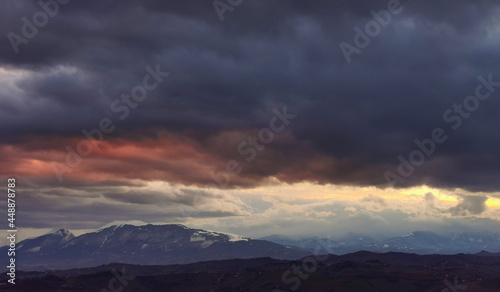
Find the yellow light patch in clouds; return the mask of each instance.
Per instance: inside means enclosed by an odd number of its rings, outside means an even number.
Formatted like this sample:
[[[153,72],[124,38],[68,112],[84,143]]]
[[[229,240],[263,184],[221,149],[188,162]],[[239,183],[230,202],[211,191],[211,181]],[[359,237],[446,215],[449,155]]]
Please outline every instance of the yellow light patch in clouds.
[[[456,197],[449,195],[445,194],[441,194],[436,197],[441,201],[449,203],[454,203],[458,202],[458,199]]]
[[[332,184],[321,185],[309,182],[304,182],[302,183],[290,184],[284,183],[268,186],[261,186],[261,187],[245,191],[241,190],[242,192],[253,193],[261,193],[271,195],[282,196],[291,200],[294,199],[327,200],[356,201],[376,192],[383,192],[383,191],[374,187],[362,187],[348,186],[330,185]]]
[[[356,202],[368,197],[378,197],[383,199],[390,203],[403,204],[403,203],[412,204],[424,201],[427,194],[432,194],[443,207],[449,207],[458,204],[460,201],[458,194],[470,195],[479,195],[461,189],[456,189],[452,190],[433,188],[425,185],[403,189],[382,189],[374,187],[364,187],[333,185],[329,184],[321,185],[309,182],[293,184],[282,183],[266,186],[262,186],[252,189],[242,189],[238,191],[244,193],[261,194],[280,198],[285,201],[291,201],[299,199],[303,199],[320,202],[333,201]],[[480,193],[491,198],[486,203],[489,208],[500,208],[500,199],[492,198],[493,193]]]
[[[486,202],[486,204],[489,208],[500,209],[500,199],[493,198],[489,198]]]
[[[224,201],[234,209],[240,208],[242,212],[247,210],[249,202],[260,201],[275,204],[274,208],[280,207],[290,212],[296,208],[300,209],[304,206],[331,206],[336,203],[344,204],[351,207],[360,206],[370,211],[395,210],[410,213],[421,212],[426,216],[426,211],[438,209],[447,210],[462,202],[462,195],[469,196],[488,196],[486,203],[491,212],[500,209],[500,196],[495,193],[473,193],[460,189],[439,189],[427,186],[422,186],[403,189],[382,189],[374,187],[366,187],[331,185],[321,185],[310,182],[304,182],[295,184],[279,183],[252,188],[226,189],[207,189],[200,187],[188,187],[192,190],[207,192],[216,197],[204,197],[200,200],[196,200],[195,205],[198,201],[203,202],[203,209],[209,208],[207,204],[217,198],[217,202],[213,201],[213,207]],[[162,192],[169,189],[174,190],[182,187],[159,181],[146,182],[144,187],[153,191]],[[483,215],[490,218],[498,218],[492,213],[484,213]],[[430,193],[434,202],[429,204],[428,199]],[[426,209],[428,205],[431,209]]]

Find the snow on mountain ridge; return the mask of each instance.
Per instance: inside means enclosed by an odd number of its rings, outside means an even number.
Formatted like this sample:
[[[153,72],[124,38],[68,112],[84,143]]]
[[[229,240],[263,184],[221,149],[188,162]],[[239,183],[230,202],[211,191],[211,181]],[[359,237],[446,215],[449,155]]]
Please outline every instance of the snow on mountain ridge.
[[[98,228],[96,231],[102,230],[113,226],[120,227],[125,225],[142,226],[150,224],[143,221],[137,220],[131,220],[129,221],[114,221],[106,224]]]
[[[130,221],[114,221],[104,225],[94,232],[99,232],[110,227],[114,227],[114,230],[121,227],[129,225],[134,226],[148,226],[146,225],[161,226],[165,225],[168,226],[176,226],[181,227],[185,229],[192,229],[185,226],[186,225],[171,223],[148,223],[141,221],[135,220]],[[221,232],[206,230],[199,230],[193,229],[196,230],[196,234],[203,238],[203,235],[219,237],[223,236],[227,236],[229,242],[248,241],[250,238],[231,233]],[[203,241],[195,236],[190,239],[193,241]]]
[[[250,240],[250,238],[230,233],[222,232],[218,232],[204,229],[206,230],[202,231],[196,231],[201,234],[204,233],[208,235],[217,236],[226,236],[229,238],[228,242],[246,241]]]

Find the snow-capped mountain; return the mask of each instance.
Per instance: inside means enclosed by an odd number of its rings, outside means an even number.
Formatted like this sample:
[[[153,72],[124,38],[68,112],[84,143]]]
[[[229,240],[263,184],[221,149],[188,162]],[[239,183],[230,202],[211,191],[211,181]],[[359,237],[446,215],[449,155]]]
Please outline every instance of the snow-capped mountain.
[[[69,230],[65,229],[57,229],[39,237],[27,239],[17,244],[17,251],[21,252],[30,253],[42,253],[49,252],[54,249],[75,238],[75,237]]]
[[[164,225],[135,225],[121,224],[102,228],[94,232],[88,233],[75,237],[68,231],[62,229],[57,232],[19,242],[16,254],[16,262],[21,269],[39,269],[44,268],[57,269],[83,267],[88,267],[111,263],[120,263],[158,265],[193,263],[201,261],[239,258],[244,259],[262,257],[269,257],[277,259],[295,259],[308,255],[309,252],[296,248],[285,247],[281,245],[267,241],[251,239],[235,235],[189,228],[185,226],[176,224]],[[7,246],[0,248],[1,256],[7,255]]]

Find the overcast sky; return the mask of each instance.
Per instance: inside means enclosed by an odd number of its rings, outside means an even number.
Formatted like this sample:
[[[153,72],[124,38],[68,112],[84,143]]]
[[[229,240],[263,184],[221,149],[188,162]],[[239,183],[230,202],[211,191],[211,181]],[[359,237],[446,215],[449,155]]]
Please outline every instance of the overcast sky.
[[[34,0],[5,0],[0,13],[0,175],[5,184],[8,177],[17,178],[17,222],[23,236],[31,236],[53,228],[92,229],[116,220],[141,220],[147,222],[172,222],[255,237],[278,233],[295,236],[361,233],[376,236],[402,235],[419,229],[439,232],[479,230],[498,230],[500,217],[500,114],[500,55],[497,50],[500,37],[500,2],[491,0],[449,0],[429,1],[257,0],[227,1],[71,1],[48,5],[45,10]],[[99,140],[90,143],[85,134]],[[429,151],[425,154],[415,139]]]

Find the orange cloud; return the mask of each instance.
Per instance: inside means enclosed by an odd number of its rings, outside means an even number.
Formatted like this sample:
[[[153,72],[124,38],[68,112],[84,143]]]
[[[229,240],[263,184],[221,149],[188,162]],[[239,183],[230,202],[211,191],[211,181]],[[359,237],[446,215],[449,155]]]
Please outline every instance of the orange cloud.
[[[270,176],[291,182],[310,179],[314,180],[318,172],[324,171],[332,164],[327,160],[309,156],[291,159],[284,153],[270,147],[260,153],[260,159],[247,163],[244,157],[237,152],[238,145],[244,135],[241,133],[229,132],[210,137],[202,142],[184,137],[160,132],[157,138],[144,138],[140,140],[127,140],[119,138],[107,139],[92,147],[91,153],[87,155],[89,143],[83,138],[47,137],[31,137],[24,143],[0,145],[0,175],[45,178],[55,179],[56,175],[53,166],[57,165],[64,179],[105,181],[110,180],[139,179],[144,180],[162,180],[176,183],[200,185],[215,184],[214,175],[223,181],[228,181],[227,187],[242,186],[250,186],[269,181]],[[235,159],[244,170],[240,175],[226,173],[227,162]],[[78,155],[78,145],[85,141],[81,147]],[[278,140],[277,145],[282,146]]]

